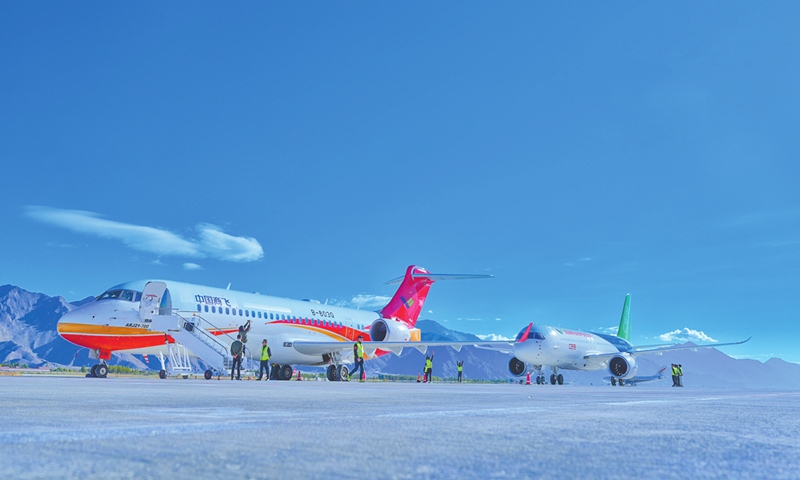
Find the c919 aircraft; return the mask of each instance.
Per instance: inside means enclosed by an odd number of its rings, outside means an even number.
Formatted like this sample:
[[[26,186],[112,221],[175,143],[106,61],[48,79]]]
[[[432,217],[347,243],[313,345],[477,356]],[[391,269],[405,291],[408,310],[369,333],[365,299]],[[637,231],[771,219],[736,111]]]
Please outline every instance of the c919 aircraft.
[[[530,324],[519,333],[513,344],[513,348],[503,349],[508,353],[513,353],[514,357],[509,361],[509,369],[513,375],[522,375],[531,365],[536,371],[536,384],[545,384],[546,380],[542,370],[545,365],[551,367],[550,384],[563,384],[563,375],[558,373],[558,369],[575,370],[598,370],[606,368],[610,376],[605,378],[613,385],[633,384],[663,378],[664,367],[655,375],[645,377],[637,376],[638,370],[636,356],[647,354],[659,354],[668,351],[703,348],[742,344],[750,339],[738,342],[700,345],[661,344],[636,347],[630,343],[630,293],[625,300],[617,334],[613,335],[558,328],[549,326]]]
[[[66,340],[89,350],[92,357],[102,361],[93,367],[90,376],[105,378],[108,371],[107,362],[113,352],[156,354],[161,362],[160,377],[165,378],[167,374],[164,354],[169,355],[172,373],[187,375],[192,369],[187,349],[210,366],[205,372],[205,379],[229,370],[231,361],[229,349],[241,325],[251,320],[247,351],[259,356],[262,340],[266,339],[272,352],[273,378],[288,381],[293,375],[292,365],[327,366],[328,380],[347,380],[348,374],[346,363],[353,362],[353,343],[362,336],[366,359],[392,352],[399,354],[404,347],[413,346],[424,352],[428,346],[447,345],[457,348],[473,342],[421,342],[421,333],[415,326],[431,286],[436,280],[488,278],[492,275],[431,274],[419,266],[408,266],[405,275],[386,284],[401,282],[398,290],[382,310],[375,312],[332,306],[312,300],[295,300],[170,281],[148,280],[129,282],[112,287],[92,301],[64,315],[58,323],[58,332]]]

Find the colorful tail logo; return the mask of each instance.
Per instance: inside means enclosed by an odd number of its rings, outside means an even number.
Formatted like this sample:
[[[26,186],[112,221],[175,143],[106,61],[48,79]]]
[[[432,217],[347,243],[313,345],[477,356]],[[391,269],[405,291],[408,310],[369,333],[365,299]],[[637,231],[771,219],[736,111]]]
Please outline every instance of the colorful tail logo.
[[[433,279],[427,277],[428,273],[425,269],[411,265],[407,270],[400,286],[395,294],[388,304],[380,312],[384,318],[394,318],[405,323],[410,327],[414,327],[422,310],[423,305],[429,292],[430,286],[434,283]]]

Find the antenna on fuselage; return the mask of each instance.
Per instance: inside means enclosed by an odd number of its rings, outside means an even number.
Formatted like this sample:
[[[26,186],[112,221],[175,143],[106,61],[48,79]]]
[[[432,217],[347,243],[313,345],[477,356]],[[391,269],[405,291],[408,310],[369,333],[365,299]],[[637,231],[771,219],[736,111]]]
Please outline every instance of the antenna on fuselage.
[[[226,288],[226,290],[230,290],[231,286],[231,282],[230,281]]]

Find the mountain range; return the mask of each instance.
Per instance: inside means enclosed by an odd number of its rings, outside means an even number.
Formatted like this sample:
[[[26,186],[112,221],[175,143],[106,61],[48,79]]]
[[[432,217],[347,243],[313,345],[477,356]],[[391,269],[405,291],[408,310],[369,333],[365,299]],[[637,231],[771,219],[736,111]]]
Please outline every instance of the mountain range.
[[[75,366],[92,365],[97,361],[89,358],[87,349],[76,346],[64,340],[57,334],[56,325],[62,315],[83,304],[92,301],[92,297],[71,303],[60,297],[51,297],[41,293],[33,293],[12,285],[2,285],[0,289],[0,363],[15,363],[36,366],[48,364]],[[647,355],[637,357],[640,375],[652,375],[660,368],[675,363],[683,364],[684,382],[687,386],[745,389],[800,389],[800,365],[773,358],[764,363],[750,359],[735,359],[714,348],[689,350],[665,353],[661,356]],[[436,347],[425,353],[434,355],[434,376],[447,378],[457,376],[456,361],[464,361],[464,377],[479,380],[514,379],[508,370],[509,354],[473,347],[465,347],[458,351],[448,347]],[[415,376],[421,373],[426,356],[413,348],[405,348],[401,355],[388,355],[365,362],[368,375],[398,375]],[[477,336],[448,329],[433,320],[421,320],[417,323],[424,341],[481,341]],[[567,384],[600,385],[605,384],[606,371],[580,372],[561,370]],[[109,363],[140,369],[159,369],[159,361],[151,358],[147,363],[141,355],[115,353]],[[665,379],[641,384],[650,387],[670,386],[671,382],[668,370]],[[319,371],[315,368],[302,367],[303,371]]]

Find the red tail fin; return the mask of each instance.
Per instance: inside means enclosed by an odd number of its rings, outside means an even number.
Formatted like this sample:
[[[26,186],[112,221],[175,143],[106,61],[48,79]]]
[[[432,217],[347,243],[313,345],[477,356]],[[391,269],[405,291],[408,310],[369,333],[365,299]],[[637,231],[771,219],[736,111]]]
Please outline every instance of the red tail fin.
[[[423,268],[412,265],[407,270],[400,286],[395,294],[387,305],[380,312],[383,318],[394,318],[405,323],[410,327],[414,327],[422,310],[425,301],[431,285],[436,281],[430,278],[428,272]]]

